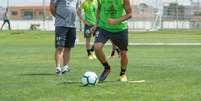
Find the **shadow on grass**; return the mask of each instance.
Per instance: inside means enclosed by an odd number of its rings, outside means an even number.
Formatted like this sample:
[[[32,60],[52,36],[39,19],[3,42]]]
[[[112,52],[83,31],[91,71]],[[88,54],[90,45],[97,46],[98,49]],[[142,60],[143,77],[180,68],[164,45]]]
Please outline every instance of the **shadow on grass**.
[[[15,35],[24,34],[24,31],[14,31],[10,32],[11,35]]]
[[[90,85],[84,86],[83,83],[82,85],[80,81],[72,81],[68,80],[70,81],[57,82],[56,85],[66,85],[79,87],[84,88],[97,88],[97,87],[101,88],[109,85],[114,85],[112,86],[118,85],[133,84],[140,84],[144,82],[143,80],[143,82],[139,81],[141,82],[137,81],[133,81],[125,82],[121,82],[117,80],[113,80],[101,82],[98,82],[98,84],[94,86],[95,85]]]
[[[108,81],[98,82],[98,86],[100,83],[100,85],[109,84],[124,84],[128,83],[131,84],[142,83],[146,82],[144,80],[142,81],[143,80],[139,81],[131,81],[125,82],[121,82],[117,80],[112,80]],[[79,81],[66,81],[58,83],[58,85],[65,85],[66,83],[66,85],[70,84],[75,85],[79,85],[77,84],[81,85],[81,82]]]
[[[137,81],[132,80],[124,82],[122,82],[118,80],[109,80],[111,81],[107,81],[99,82],[99,84],[106,84],[104,83],[109,84],[122,84],[126,83],[133,84],[141,83],[145,83],[145,80],[135,80]]]
[[[69,84],[81,84],[81,82],[79,81],[63,81],[65,82],[58,83],[58,85]],[[111,83],[120,83],[117,81],[106,81],[102,82],[98,82],[98,84]]]
[[[72,84],[72,85],[77,84],[81,84],[81,82],[79,81],[65,81],[57,84],[59,85]]]
[[[53,73],[26,73],[22,74],[19,74],[19,76],[55,76],[55,74]]]
[[[87,85],[89,86],[81,84],[81,82],[79,81],[66,81],[64,82],[59,83],[56,85],[72,85],[83,88],[91,88],[92,86],[92,88],[96,86],[92,85]]]

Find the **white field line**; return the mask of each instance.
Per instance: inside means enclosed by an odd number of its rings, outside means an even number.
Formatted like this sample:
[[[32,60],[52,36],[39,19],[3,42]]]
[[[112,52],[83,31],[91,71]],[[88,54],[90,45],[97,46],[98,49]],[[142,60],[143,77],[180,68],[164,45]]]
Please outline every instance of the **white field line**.
[[[155,45],[156,46],[187,46],[185,45],[194,46],[201,46],[201,43],[129,43],[129,45],[140,45],[138,46],[142,45],[153,46]]]
[[[144,80],[141,80],[137,81],[128,81],[128,83],[143,83],[147,81]]]
[[[144,46],[142,45],[149,46],[201,46],[201,43],[129,43],[129,45],[134,46]],[[86,43],[82,42],[79,42],[75,44],[79,45],[83,45]],[[106,45],[111,45],[111,43],[106,43]]]

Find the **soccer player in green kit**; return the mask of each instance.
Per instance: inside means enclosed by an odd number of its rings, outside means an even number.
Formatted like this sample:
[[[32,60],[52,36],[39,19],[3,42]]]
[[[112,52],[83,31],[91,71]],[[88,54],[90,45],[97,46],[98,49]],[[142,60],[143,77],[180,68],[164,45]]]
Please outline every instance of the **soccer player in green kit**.
[[[113,44],[115,44],[120,50],[120,55],[121,59],[120,61],[121,67],[120,76],[119,80],[123,82],[129,81],[127,79],[126,72],[128,61],[127,51],[128,43],[128,23],[126,20],[130,19],[132,16],[132,9],[129,0],[98,0],[98,5],[96,19],[97,17],[96,25],[91,28],[91,30],[92,32],[96,30],[95,48],[95,52],[97,57],[101,63],[103,65],[104,69],[99,78],[99,81],[104,81],[110,73],[111,71],[111,67],[107,61],[105,55],[103,51],[103,48],[105,44],[108,40],[111,40]]]
[[[86,39],[86,47],[88,56],[90,60],[95,59],[96,59],[96,56],[92,53],[94,50],[94,46],[91,46],[90,44],[91,36],[95,33],[91,33],[90,29],[95,25],[96,21],[96,15],[97,5],[97,1],[95,0],[85,0],[80,6],[77,10],[77,14],[84,25],[84,36]],[[81,15],[82,9],[84,12],[84,19]]]

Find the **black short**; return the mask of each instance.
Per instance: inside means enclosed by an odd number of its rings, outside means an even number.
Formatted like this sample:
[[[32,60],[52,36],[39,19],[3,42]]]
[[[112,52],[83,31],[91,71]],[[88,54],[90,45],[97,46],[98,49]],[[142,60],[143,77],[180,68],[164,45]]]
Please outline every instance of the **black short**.
[[[11,22],[7,19],[4,19],[4,23],[7,23],[5,22],[9,23]]]
[[[86,25],[84,27],[84,37],[86,38],[90,38],[93,34],[94,36],[94,34],[90,32],[90,29],[94,26]]]
[[[123,51],[127,51],[128,50],[127,46],[128,48],[128,29],[122,30],[124,31],[116,32],[110,32],[100,28],[98,28],[96,32],[96,36],[95,43],[99,43],[99,42],[104,44],[109,40],[111,40],[113,44],[115,44],[119,49]]]
[[[55,47],[58,48],[71,48],[75,46],[76,34],[76,28],[64,27],[56,27],[55,30]]]

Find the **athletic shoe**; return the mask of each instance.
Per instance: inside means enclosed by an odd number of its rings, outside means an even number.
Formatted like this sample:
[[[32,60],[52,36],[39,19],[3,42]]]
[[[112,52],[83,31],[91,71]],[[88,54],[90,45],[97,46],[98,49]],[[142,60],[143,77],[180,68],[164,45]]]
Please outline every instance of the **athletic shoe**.
[[[123,82],[127,82],[128,80],[126,75],[124,74],[125,75],[121,75],[119,79],[119,81]]]
[[[67,66],[64,66],[62,73],[63,74],[67,74],[65,73],[70,72],[70,70],[69,66],[65,65]]]
[[[104,81],[111,72],[111,69],[104,69],[99,78],[99,81]]]
[[[93,60],[93,56],[91,55],[90,54],[88,58],[90,59],[88,60]]]
[[[58,76],[62,75],[61,68],[58,68],[57,66],[56,71],[56,75]]]

